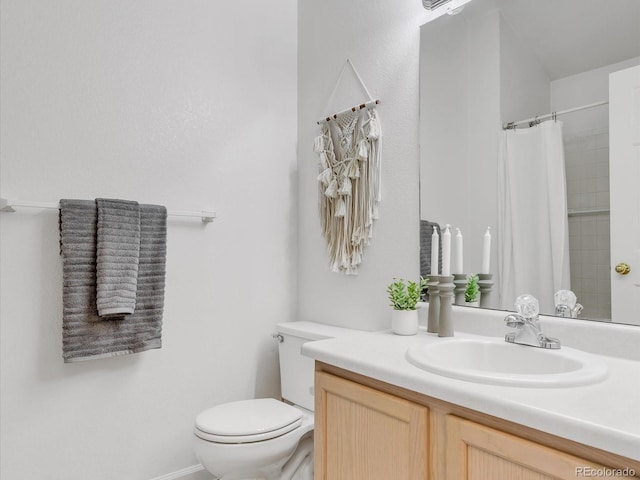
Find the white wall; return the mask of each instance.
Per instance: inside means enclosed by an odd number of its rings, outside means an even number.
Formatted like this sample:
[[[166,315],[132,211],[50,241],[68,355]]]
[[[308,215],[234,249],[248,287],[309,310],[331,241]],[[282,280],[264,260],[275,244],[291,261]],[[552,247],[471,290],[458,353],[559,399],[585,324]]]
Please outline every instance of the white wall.
[[[635,57],[627,60],[559,79],[551,82],[551,106],[553,111],[558,111],[607,100],[609,92],[609,74],[627,68],[640,64],[640,57]],[[564,115],[562,119],[564,126],[564,135],[571,135],[595,129],[608,128],[609,120],[607,107],[595,107],[590,109]]]
[[[416,279],[419,275],[418,246],[418,89],[419,25],[425,13],[419,1],[411,0],[388,1],[342,0],[324,0],[320,2],[301,0],[299,4],[298,126],[299,184],[298,213],[299,248],[298,252],[299,312],[300,319],[371,330],[389,327],[390,318],[386,288],[394,276]],[[347,57],[351,58],[372,94],[382,100],[380,111],[383,132],[382,197],[379,220],[375,224],[372,245],[365,250],[359,276],[345,276],[330,272],[319,222],[317,203],[317,158],[312,149],[313,139],[319,132],[316,120],[321,117],[343,63]],[[333,110],[349,107],[363,98],[337,98]]]
[[[278,394],[277,350],[270,335],[278,321],[294,320],[296,289],[296,24],[297,6],[295,0],[210,2],[202,0],[85,1],[1,0],[2,81],[1,196],[34,201],[54,202],[61,198],[124,197],[184,210],[215,209],[220,217],[206,228],[196,220],[169,220],[167,282],[162,349],[132,355],[64,365],[61,354],[61,263],[58,253],[57,213],[39,210],[0,215],[1,309],[1,477],[8,479],[86,480],[149,479],[198,463],[192,451],[192,425],[197,412],[218,402]]]

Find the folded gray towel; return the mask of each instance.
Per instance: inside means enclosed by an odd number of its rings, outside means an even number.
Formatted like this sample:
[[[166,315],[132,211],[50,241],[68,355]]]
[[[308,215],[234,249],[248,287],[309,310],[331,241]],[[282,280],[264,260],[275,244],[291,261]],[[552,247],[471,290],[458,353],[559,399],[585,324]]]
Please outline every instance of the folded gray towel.
[[[97,207],[97,308],[99,316],[104,318],[115,317],[132,314],[135,309],[140,243],[140,210],[138,202],[123,200],[99,198],[95,200]]]
[[[433,232],[433,227],[435,226],[438,233],[441,237],[441,230],[439,224],[425,220],[420,220],[420,274],[423,278],[427,278],[430,274],[431,270],[431,240]],[[440,272],[442,267],[442,242],[439,242],[439,267],[438,271]]]
[[[98,317],[96,299],[96,253],[97,209],[94,201],[71,200],[60,200],[60,220],[61,252],[63,259],[63,356],[65,363],[138,352],[161,347],[161,336],[166,264],[166,209],[160,206],[140,205],[140,250],[135,312],[118,320],[105,320]]]

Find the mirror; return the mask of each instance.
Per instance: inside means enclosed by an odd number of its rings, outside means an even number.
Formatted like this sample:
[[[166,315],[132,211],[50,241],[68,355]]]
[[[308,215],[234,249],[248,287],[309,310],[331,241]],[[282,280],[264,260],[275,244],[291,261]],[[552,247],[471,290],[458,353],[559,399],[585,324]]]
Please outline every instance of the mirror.
[[[483,237],[488,226],[492,227],[490,270],[494,283],[487,307],[513,311],[514,296],[525,293],[546,297],[541,303],[541,314],[555,314],[553,292],[559,287],[573,290],[584,309],[578,318],[640,325],[640,287],[621,297],[614,292],[620,277],[611,267],[624,260],[636,267],[634,282],[640,284],[640,250],[632,251],[629,260],[612,257],[619,233],[609,231],[615,214],[640,224],[639,204],[614,199],[613,171],[618,159],[609,156],[609,74],[640,65],[640,3],[635,0],[611,0],[603,3],[572,0],[473,0],[455,15],[445,15],[421,27],[420,90],[420,220],[452,225],[452,239],[459,227],[464,237],[464,273],[480,272],[483,253]],[[550,123],[560,124],[558,146],[549,161],[537,158],[529,146],[512,147],[513,138],[525,138]],[[508,218],[516,194],[528,198],[528,204],[544,204],[544,214],[523,210]],[[565,257],[539,239],[537,234],[551,223],[551,232],[568,251]],[[531,244],[526,265],[507,267],[515,247],[526,241]],[[516,130],[503,130],[504,123],[538,118],[544,122],[520,125]],[[554,278],[532,280],[545,268],[563,271]],[[528,167],[511,179],[517,161]],[[617,313],[626,301],[637,302],[622,314]],[[514,161],[518,148],[525,155]],[[547,196],[555,198],[551,204],[544,203]],[[510,223],[509,218],[517,219],[520,226]],[[542,117],[557,111],[556,117]]]

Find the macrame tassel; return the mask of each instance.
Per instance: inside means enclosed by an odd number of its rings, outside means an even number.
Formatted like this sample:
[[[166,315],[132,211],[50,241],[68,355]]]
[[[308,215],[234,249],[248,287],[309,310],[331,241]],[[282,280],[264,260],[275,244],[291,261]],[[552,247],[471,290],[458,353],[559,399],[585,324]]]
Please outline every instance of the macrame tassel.
[[[323,152],[325,150],[325,146],[324,135],[318,135],[314,140],[314,151],[317,153]]]
[[[350,178],[358,178],[360,175],[360,171],[358,166],[357,161],[353,160],[351,161],[350,161],[345,171],[346,176]]]
[[[333,177],[333,173],[331,168],[326,168],[318,175],[317,179],[323,186],[327,187],[331,181]]]
[[[338,188],[337,181],[335,178],[331,180],[324,193],[327,197],[333,198],[337,197],[337,192]]]
[[[369,118],[367,124],[367,128],[366,135],[368,139],[378,139],[380,136],[380,130],[378,122],[377,113],[375,109],[371,109],[367,111]]]
[[[345,195],[350,196],[352,191],[352,185],[351,180],[347,177],[343,179],[343,181],[342,185],[338,191],[339,195]]]
[[[362,161],[366,161],[368,158],[369,154],[367,141],[364,139],[359,142],[358,153],[358,159]]]

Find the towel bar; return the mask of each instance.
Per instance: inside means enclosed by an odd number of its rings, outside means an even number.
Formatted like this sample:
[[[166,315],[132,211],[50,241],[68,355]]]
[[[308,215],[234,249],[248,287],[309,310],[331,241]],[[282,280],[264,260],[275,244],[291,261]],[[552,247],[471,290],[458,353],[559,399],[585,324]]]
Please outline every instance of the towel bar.
[[[0,198],[0,212],[16,212],[15,207],[49,209],[59,209],[59,203],[32,202],[24,201],[11,200],[3,198]],[[167,210],[167,216],[188,217],[201,218],[202,223],[212,223],[216,217],[216,212],[202,211],[198,212],[192,211],[181,211]]]

